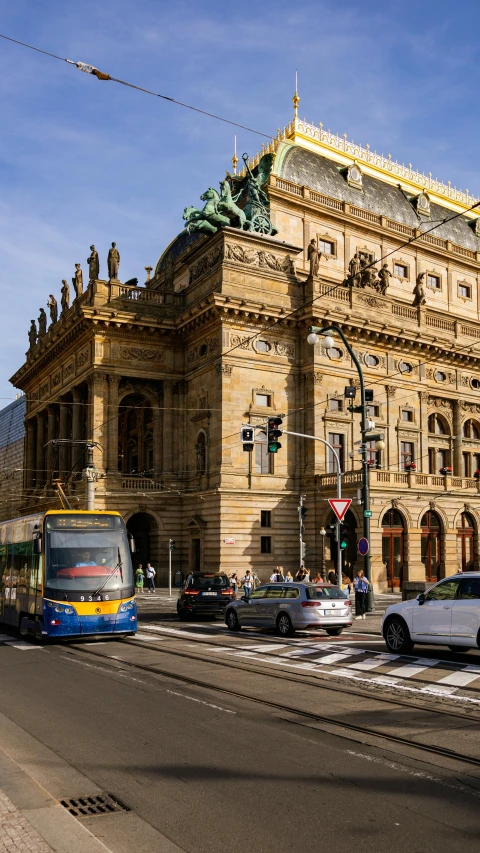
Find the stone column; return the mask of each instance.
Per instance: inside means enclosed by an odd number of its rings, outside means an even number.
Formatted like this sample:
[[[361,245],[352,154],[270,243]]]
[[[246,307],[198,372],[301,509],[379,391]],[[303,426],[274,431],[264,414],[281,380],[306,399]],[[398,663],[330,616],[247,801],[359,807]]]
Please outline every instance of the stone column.
[[[56,438],[56,407],[50,404],[47,408],[47,444],[46,446],[45,477],[47,484],[56,473],[54,469],[55,449],[52,440]]]
[[[420,428],[419,439],[417,471],[429,472],[429,462],[428,431],[428,409],[429,391],[425,392],[420,392],[420,413],[419,424]]]
[[[172,416],[173,398],[173,382],[168,380],[163,382],[164,395],[163,393],[163,473],[170,473],[173,469],[173,461],[172,457],[173,445],[173,420]]]
[[[459,400],[453,400],[453,443],[452,466],[454,476],[460,477],[463,476],[462,441],[462,423],[463,413]]]
[[[84,410],[82,403],[82,396],[79,388],[74,388],[72,391],[73,402],[72,407],[72,441],[78,441],[84,438],[82,427]],[[76,472],[81,469],[83,456],[80,445],[72,445],[72,471]]]
[[[111,374],[107,376],[108,382],[108,409],[107,414],[108,418],[107,429],[107,471],[111,474],[118,473],[118,409],[119,405],[118,401],[119,393],[118,393],[120,377],[116,375]]]
[[[156,404],[153,408],[153,453],[154,479],[158,479],[163,472],[163,444],[162,427],[163,399],[158,394]]]
[[[89,392],[88,403],[87,430],[87,439],[99,443],[94,449],[93,456],[94,465],[99,473],[105,471],[106,463],[107,429],[108,390],[106,374],[99,372],[95,372],[89,376],[88,383]]]
[[[68,404],[63,401],[60,405],[60,413],[59,436],[60,439],[68,439]],[[59,451],[58,455],[59,463],[59,473],[61,477],[69,473],[68,465],[69,447],[66,443],[65,445],[59,445]]]
[[[38,488],[43,485],[45,481],[45,413],[42,412],[37,415],[37,432],[36,449],[35,472],[35,484]]]
[[[35,485],[36,451],[36,418],[30,418],[25,422],[26,434],[25,460],[24,467],[25,469],[23,481],[26,488],[31,488]]]

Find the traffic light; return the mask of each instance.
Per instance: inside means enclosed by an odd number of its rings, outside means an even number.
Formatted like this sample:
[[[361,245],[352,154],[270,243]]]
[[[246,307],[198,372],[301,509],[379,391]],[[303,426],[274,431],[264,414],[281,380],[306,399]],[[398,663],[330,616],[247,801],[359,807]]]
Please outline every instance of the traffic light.
[[[302,505],[299,509],[300,516],[302,521],[304,520],[307,513],[308,512],[308,508]]]
[[[356,386],[345,386],[344,391],[344,397],[347,399],[354,399],[356,395]]]
[[[302,560],[306,558],[306,557],[309,552],[309,547],[306,543],[302,541]]]
[[[277,440],[283,435],[283,430],[279,428],[283,422],[282,418],[278,417],[273,417],[268,419],[268,452],[274,454],[283,446]]]
[[[374,398],[374,390],[372,389],[365,389],[365,401],[368,402],[373,402]]]
[[[340,524],[339,539],[340,550],[345,550],[348,545],[348,528],[346,524]]]
[[[172,553],[174,551],[175,547],[175,541],[171,539],[169,539],[169,549]]]
[[[252,452],[254,448],[255,432],[255,427],[245,426],[241,428],[240,436],[242,444],[242,449],[248,452]]]

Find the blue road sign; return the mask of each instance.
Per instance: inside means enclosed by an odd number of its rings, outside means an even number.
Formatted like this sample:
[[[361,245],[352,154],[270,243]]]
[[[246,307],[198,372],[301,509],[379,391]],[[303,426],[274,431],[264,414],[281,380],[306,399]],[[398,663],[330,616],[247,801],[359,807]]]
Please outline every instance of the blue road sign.
[[[362,537],[358,542],[358,551],[360,555],[364,556],[368,553],[369,549],[369,543],[367,539]]]

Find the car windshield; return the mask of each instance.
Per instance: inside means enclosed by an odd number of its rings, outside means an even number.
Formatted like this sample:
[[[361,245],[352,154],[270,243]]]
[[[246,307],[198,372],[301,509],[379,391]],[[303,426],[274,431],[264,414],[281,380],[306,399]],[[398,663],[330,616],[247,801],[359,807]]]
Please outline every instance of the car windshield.
[[[338,587],[334,586],[310,586],[306,588],[307,598],[315,600],[318,599],[346,599],[347,597],[345,593]]]
[[[230,583],[226,575],[210,573],[212,574],[209,574],[196,575],[190,578],[187,584],[187,588],[196,589],[206,589],[210,590],[221,589],[229,587]]]
[[[63,529],[50,529],[46,523],[46,562],[45,585],[46,589],[76,592],[96,592],[101,588],[102,592],[113,592],[133,585],[131,562],[126,535],[122,520],[118,518],[118,528],[99,531],[90,529],[82,530],[77,527],[73,530]]]

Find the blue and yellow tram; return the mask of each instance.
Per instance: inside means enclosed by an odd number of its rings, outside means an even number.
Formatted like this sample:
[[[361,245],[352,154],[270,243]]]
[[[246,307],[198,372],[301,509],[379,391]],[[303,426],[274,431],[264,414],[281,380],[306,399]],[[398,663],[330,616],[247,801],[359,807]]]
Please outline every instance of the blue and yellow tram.
[[[0,623],[19,629],[21,633],[35,635],[39,638],[133,633],[138,629],[131,555],[125,524],[120,514],[115,512],[53,510],[0,523]]]

